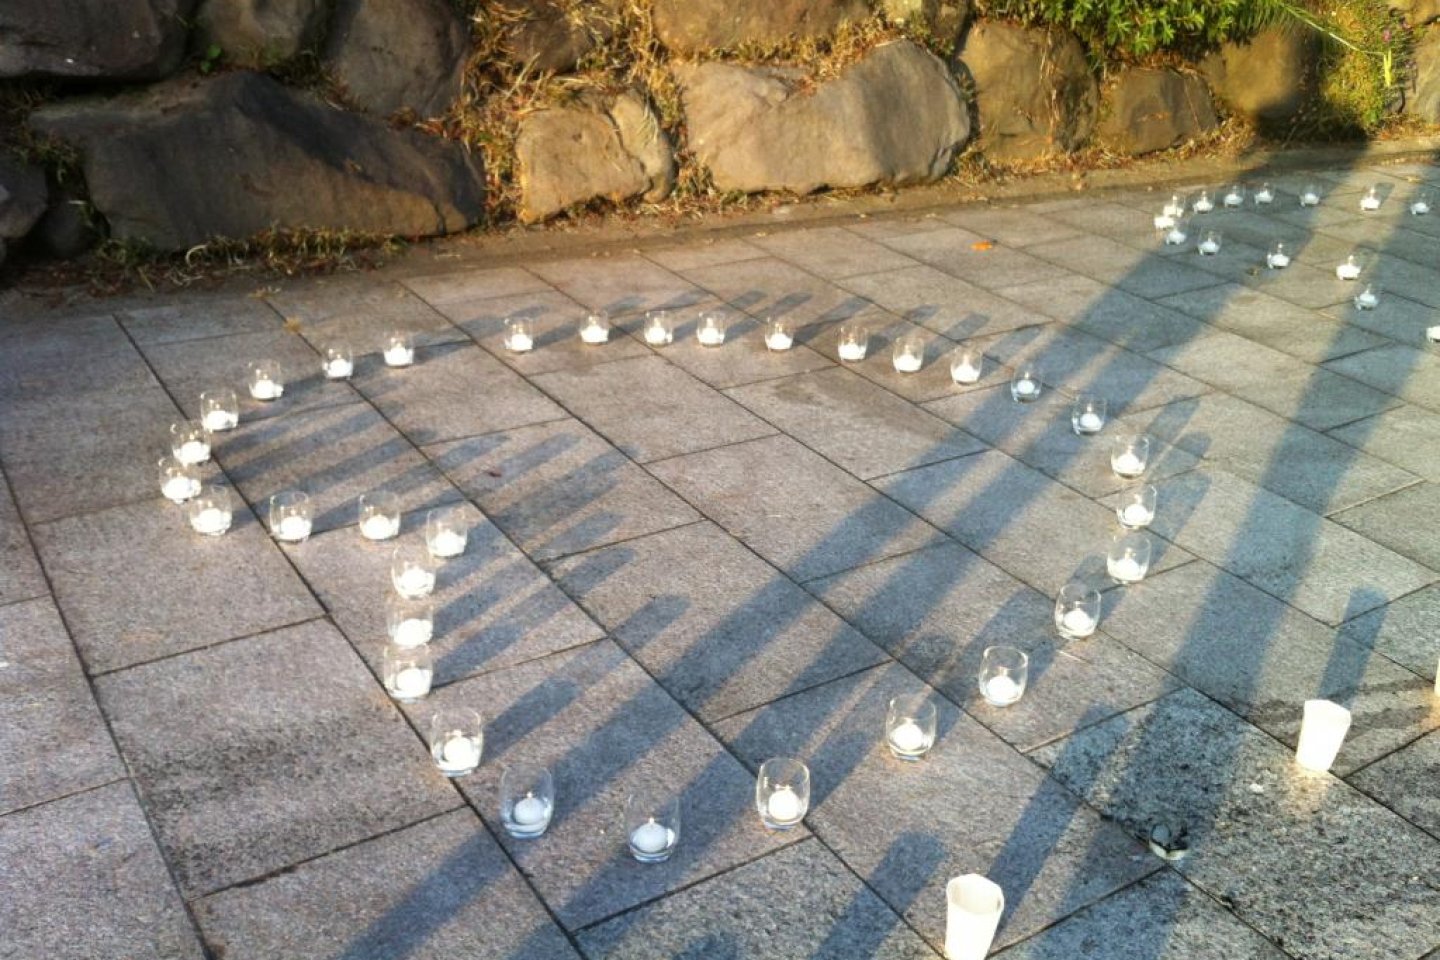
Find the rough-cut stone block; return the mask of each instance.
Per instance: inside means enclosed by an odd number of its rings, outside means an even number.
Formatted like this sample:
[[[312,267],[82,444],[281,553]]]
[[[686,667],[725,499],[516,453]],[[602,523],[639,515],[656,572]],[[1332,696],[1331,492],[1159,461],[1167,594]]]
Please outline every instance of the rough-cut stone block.
[[[336,4],[324,51],[327,64],[350,98],[359,106],[374,113],[389,114],[406,109],[424,117],[442,115],[461,91],[466,59],[470,50],[470,32],[457,10],[443,0],[341,0]]]
[[[1175,147],[1216,129],[1218,121],[1208,87],[1200,77],[1166,69],[1134,67],[1120,71],[1106,91],[1101,106],[1102,119],[1096,130],[1097,139],[1124,153],[1142,154]]]
[[[654,7],[655,29],[662,42],[672,49],[683,52],[698,52],[713,48],[725,48],[751,44],[775,44],[798,38],[817,38],[827,36],[846,20],[859,21],[869,13],[863,0],[698,0],[659,0]]]

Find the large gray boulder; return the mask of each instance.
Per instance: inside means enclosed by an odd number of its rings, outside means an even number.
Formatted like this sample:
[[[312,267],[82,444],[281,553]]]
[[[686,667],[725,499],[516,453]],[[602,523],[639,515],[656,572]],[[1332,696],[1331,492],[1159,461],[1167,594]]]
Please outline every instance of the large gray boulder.
[[[578,8],[568,8],[559,0],[505,0],[502,8],[512,21],[506,32],[505,48],[510,60],[535,72],[563,73],[573,69],[584,56],[595,48],[597,40],[609,39],[613,34],[619,15],[620,0],[595,0]]]
[[[969,17],[970,7],[968,0],[881,0],[879,7],[889,22],[928,31],[938,40],[945,43],[951,43],[958,40]]]
[[[1072,34],[1056,28],[1032,28],[982,19],[971,28],[958,54],[973,84],[979,128],[980,149],[987,158],[1005,161],[1023,161],[1073,151],[1092,134],[1098,110],[1098,85],[1089,68],[1082,46]]]
[[[93,79],[148,80],[166,76],[178,67],[186,50],[186,24],[195,0],[3,0],[0,4],[0,78],[32,76]]]
[[[379,120],[338,110],[314,96],[289,89],[261,74],[237,71],[209,80],[177,79],[122,98],[67,101],[38,111],[31,119],[33,129],[78,146],[92,202],[109,222],[113,236],[143,241],[164,249],[184,249],[216,236],[244,238],[271,228],[347,230],[426,237],[463,230],[479,221],[484,209],[484,182],[478,165],[458,145],[406,130],[394,130]]]
[[[1276,26],[1263,31],[1246,43],[1228,42],[1201,62],[1201,70],[1217,97],[1235,113],[1266,126],[1281,124],[1295,117],[1307,103],[1313,90],[1318,54],[1317,42],[1313,31],[1297,26]]]
[[[195,18],[195,48],[203,51],[214,45],[222,49],[226,63],[233,65],[263,68],[288,60],[315,43],[319,38],[328,10],[327,0],[201,0]]]
[[[908,40],[881,45],[838,78],[809,91],[799,71],[770,68],[750,68],[717,62],[676,66],[689,132],[689,145],[721,190],[751,192],[786,190],[802,194],[821,189],[935,180],[944,175],[971,130],[960,88],[943,62]]]
[[[576,106],[535,111],[524,119],[516,145],[521,200],[520,220],[534,223],[561,212],[574,205],[602,197],[618,203],[637,196],[654,202],[667,197],[675,182],[675,162],[670,142],[651,109],[637,94],[626,93],[614,98],[593,98]]]
[[[658,37],[667,48],[682,53],[691,53],[718,48],[731,48],[744,44],[773,45],[789,39],[804,39],[828,36],[845,20],[859,21],[870,14],[866,0],[654,0],[653,22]]]
[[[425,118],[444,113],[460,92],[470,39],[468,27],[446,0],[339,0],[326,46],[326,62],[355,104],[374,113],[386,115],[408,109]]]
[[[1218,123],[1210,91],[1202,78],[1172,70],[1134,67],[1120,70],[1103,98],[1100,123],[1096,132],[1100,141],[1116,152],[1137,155],[1175,147],[1215,129]]]
[[[1440,28],[1428,28],[1421,33],[1413,54],[1412,89],[1406,99],[1405,112],[1420,118],[1429,123],[1440,123]]]
[[[48,187],[44,171],[39,168],[26,164],[0,153],[0,240],[17,240],[25,237],[45,212],[48,204]]]

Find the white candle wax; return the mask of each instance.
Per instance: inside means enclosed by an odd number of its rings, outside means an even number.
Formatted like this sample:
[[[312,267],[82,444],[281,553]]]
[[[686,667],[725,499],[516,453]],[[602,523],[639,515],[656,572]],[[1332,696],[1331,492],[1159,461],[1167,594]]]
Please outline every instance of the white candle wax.
[[[515,824],[522,826],[534,826],[544,822],[550,815],[550,806],[545,800],[532,796],[527,796],[514,803],[511,812],[511,818]]]
[[[1103,421],[1097,413],[1091,411],[1087,411],[1080,416],[1078,422],[1082,430],[1089,432],[1097,432],[1103,427]]]
[[[469,770],[478,765],[480,754],[479,748],[472,738],[459,734],[451,736],[444,741],[440,751],[439,765],[442,770],[449,772],[461,772]]]
[[[1162,209],[1162,216],[1171,218],[1172,219],[1181,215],[1184,211],[1183,201],[1176,196],[1169,200]]]
[[[588,323],[580,329],[580,337],[584,343],[595,345],[607,343],[610,335],[610,329],[597,323]]]
[[[1014,385],[1014,391],[1017,395],[1026,396],[1030,396],[1034,394],[1038,391],[1038,386],[1034,381],[1027,379],[1018,380]]]
[[[924,750],[927,746],[924,732],[919,725],[907,719],[892,730],[889,737],[891,744],[898,753],[909,755],[916,754]]]
[[[840,344],[838,351],[839,358],[843,361],[852,362],[862,361],[866,357],[867,348],[866,344],[854,342],[845,342]]]
[[[674,836],[672,831],[651,819],[634,830],[630,837],[630,844],[634,850],[644,854],[657,854],[662,852],[672,845]]]
[[[396,344],[389,347],[384,351],[383,358],[387,366],[394,367],[404,367],[412,365],[414,361],[414,348]]]
[[[893,364],[897,372],[906,373],[911,373],[918,372],[921,368],[923,364],[923,359],[919,356],[909,353],[903,353],[896,355],[893,359]]]
[[[238,423],[238,416],[223,410],[211,410],[205,414],[202,420],[203,427],[209,432],[223,432],[234,428]]]
[[[1416,201],[1410,205],[1410,211],[1412,215],[1423,215],[1428,214],[1430,207],[1428,203],[1424,201]]]
[[[717,346],[722,345],[725,339],[725,333],[723,329],[717,327],[703,326],[697,330],[697,338],[702,345],[707,346]]]
[[[1287,267],[1290,263],[1290,257],[1284,253],[1268,254],[1267,261],[1267,265],[1273,269],[1282,269]]]
[[[767,801],[766,807],[769,818],[776,823],[791,823],[799,819],[802,815],[802,809],[799,797],[790,786],[782,786],[771,794]]]
[[[1431,342],[1440,343],[1440,325],[1428,327],[1426,333],[1426,338]]]
[[[533,339],[530,335],[516,332],[509,335],[506,340],[505,344],[506,348],[512,352],[519,353],[529,352],[534,348]]]
[[[996,704],[1007,704],[1018,700],[1022,692],[1018,682],[1006,675],[998,675],[987,680],[985,686],[985,694],[987,699]]]
[[[199,440],[188,440],[183,443],[174,452],[176,457],[182,464],[191,466],[203,463],[209,460],[211,455],[211,447],[209,443]]]
[[[1359,265],[1351,261],[1347,261],[1337,266],[1336,271],[1337,278],[1347,281],[1352,281],[1360,277],[1361,269]]]
[[[395,645],[406,648],[413,648],[430,642],[433,636],[433,621],[426,619],[410,618],[401,621],[395,628],[393,638]]]
[[[284,388],[282,384],[268,378],[260,378],[251,383],[249,389],[253,398],[264,401],[269,401],[277,399],[283,395]]]
[[[429,542],[430,553],[435,557],[444,559],[459,556],[465,552],[467,541],[466,535],[455,531],[446,529],[438,531]]]
[[[1199,245],[1199,252],[1203,255],[1217,255],[1220,249],[1220,244],[1213,240],[1204,240]]]
[[[304,540],[311,534],[312,522],[307,518],[293,515],[284,517],[279,524],[279,528],[276,534],[280,540],[288,542],[296,542]]]
[[[429,571],[416,567],[412,567],[405,570],[397,579],[395,584],[398,592],[405,597],[418,597],[427,595],[433,591],[435,584],[435,575]]]
[[[662,325],[657,323],[647,327],[645,331],[645,339],[648,344],[655,346],[669,344],[672,340],[672,333]]]
[[[1361,209],[1365,211],[1373,211],[1378,209],[1382,205],[1379,197],[1367,195],[1361,199]]]
[[[1175,226],[1176,221],[1174,215],[1167,212],[1154,218],[1154,225],[1156,230],[1168,230]]]
[[[1096,621],[1090,614],[1079,608],[1068,610],[1062,617],[1062,626],[1070,634],[1080,637],[1089,636],[1096,628]]]
[[[1133,557],[1126,556],[1118,559],[1112,558],[1107,561],[1107,568],[1110,575],[1115,580],[1128,583],[1137,582],[1143,578],[1145,572]]]
[[[793,338],[789,333],[782,331],[772,331],[766,335],[765,341],[768,349],[775,351],[784,351],[790,349],[793,344]]]
[[[1185,243],[1188,237],[1186,232],[1176,227],[1171,230],[1164,238],[1165,245],[1181,245]]]
[[[1128,527],[1136,528],[1148,525],[1153,518],[1153,512],[1142,503],[1132,503],[1125,506],[1121,512],[1121,522]]]
[[[175,503],[180,503],[190,499],[200,493],[200,485],[198,481],[185,477],[178,476],[167,478],[161,490],[165,497]]]
[[[217,535],[226,532],[232,524],[232,513],[216,507],[208,507],[201,510],[191,520],[192,527],[195,531],[204,535]]]
[[[392,692],[398,697],[410,699],[422,697],[428,693],[432,683],[432,671],[418,667],[412,666],[403,668],[396,673],[392,682]]]
[[[1365,290],[1356,296],[1355,301],[1358,307],[1362,309],[1374,309],[1378,304],[1378,296],[1373,291]]]
[[[952,365],[951,370],[952,378],[956,383],[965,384],[975,383],[979,380],[981,373],[979,366],[963,360]]]
[[[1144,464],[1133,452],[1127,451],[1112,457],[1112,468],[1118,474],[1125,477],[1138,476],[1144,472]]]
[[[1213,210],[1213,202],[1206,196],[1202,196],[1196,200],[1193,206],[1194,211],[1198,213],[1207,213]]]
[[[1268,204],[1273,202],[1274,196],[1273,191],[1266,189],[1262,189],[1255,194],[1255,202],[1258,204]]]
[[[1238,192],[1233,191],[1226,194],[1223,202],[1226,207],[1239,207],[1243,205],[1243,195]]]
[[[1319,195],[1311,190],[1302,194],[1300,198],[1300,202],[1302,206],[1311,206],[1318,205],[1319,201]]]
[[[334,380],[348,379],[353,373],[353,361],[343,358],[336,358],[327,362],[324,367],[325,376],[329,379]]]
[[[365,518],[360,527],[360,532],[364,538],[374,541],[380,541],[392,538],[397,535],[399,528],[399,522],[390,516],[376,514]]]

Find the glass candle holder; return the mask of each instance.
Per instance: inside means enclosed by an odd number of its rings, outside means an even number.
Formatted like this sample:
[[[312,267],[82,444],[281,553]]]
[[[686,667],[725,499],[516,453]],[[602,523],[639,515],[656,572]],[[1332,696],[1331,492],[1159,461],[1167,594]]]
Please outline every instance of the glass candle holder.
[[[436,712],[431,719],[429,743],[432,757],[440,771],[448,777],[455,778],[471,773],[479,766],[483,751],[483,718],[480,713],[468,708],[449,708]]]
[[[668,860],[679,843],[681,832],[681,808],[680,797],[656,785],[635,791],[627,797],[624,810],[624,828],[629,850],[634,859],[642,863],[659,863]]]
[[[982,697],[993,707],[1006,707],[1019,701],[1024,693],[1028,679],[1028,655],[1015,647],[997,645],[989,647],[984,651],[978,681]]]
[[[250,365],[247,384],[251,397],[260,401],[273,401],[279,399],[284,393],[283,371],[278,361],[272,360],[262,360]]]
[[[888,707],[885,726],[886,742],[892,754],[901,760],[916,760],[924,756],[932,747],[936,738],[938,713],[934,701],[923,695],[908,695],[891,698]]]
[[[1222,237],[1221,232],[1216,230],[1208,230],[1203,233],[1197,247],[1198,253],[1202,256],[1215,256],[1221,251]]]
[[[196,533],[206,536],[220,536],[227,532],[232,526],[235,507],[234,497],[225,486],[211,486],[189,501],[187,509],[190,526]]]
[[[1107,555],[1107,571],[1112,579],[1123,584],[1129,584],[1141,582],[1148,572],[1151,560],[1152,546],[1151,539],[1144,532],[1133,531],[1119,534],[1113,539]]]
[[[407,543],[396,547],[392,554],[391,573],[392,584],[397,595],[410,600],[426,597],[434,593],[437,577],[435,562],[427,549],[417,544]]]
[[[1098,434],[1104,428],[1107,418],[1107,404],[1104,398],[1083,394],[1078,396],[1072,405],[1071,421],[1073,430],[1077,435],[1086,436]]]
[[[409,333],[402,331],[395,331],[386,336],[382,354],[385,365],[392,368],[404,368],[413,365],[415,361],[415,349],[412,337]]]
[[[1299,203],[1301,207],[1313,207],[1318,206],[1321,201],[1321,191],[1317,184],[1309,183],[1304,186],[1299,195]]]
[[[225,389],[211,389],[200,394],[201,423],[205,430],[212,433],[229,431],[235,428],[239,421],[239,413],[238,398],[233,390]]]
[[[1432,193],[1427,190],[1420,190],[1412,196],[1408,209],[1412,216],[1421,216],[1426,215],[1430,212],[1433,201]]]
[[[773,352],[779,352],[791,349],[794,342],[794,329],[792,324],[782,319],[772,319],[766,324],[764,338],[767,349]]]
[[[1364,266],[1361,255],[1353,252],[1337,265],[1335,272],[1338,279],[1346,281],[1354,281],[1360,277]]]
[[[504,320],[504,333],[502,343],[505,349],[512,353],[521,354],[530,352],[534,349],[535,343],[533,325],[529,318],[519,317],[511,317]]]
[[[1079,581],[1064,585],[1057,596],[1054,611],[1054,620],[1057,631],[1062,638],[1076,640],[1087,638],[1094,633],[1100,620],[1102,601],[1099,591]]]
[[[1183,215],[1187,207],[1185,199],[1180,193],[1174,193],[1166,202],[1162,209],[1162,215],[1172,218],[1177,218]]]
[[[442,560],[454,558],[464,554],[468,541],[469,525],[460,509],[456,508],[437,508],[429,511],[426,516],[425,533],[427,547],[432,557]]]
[[[1189,222],[1185,218],[1176,217],[1163,235],[1163,243],[1167,246],[1182,246],[1188,241],[1190,234]]]
[[[386,606],[387,632],[393,644],[399,647],[409,649],[428,644],[434,637],[434,604],[427,598],[409,599],[392,593],[387,599]]]
[[[1306,769],[1318,772],[1329,771],[1342,745],[1351,723],[1351,712],[1344,707],[1327,700],[1316,699],[1305,701],[1302,724],[1296,751],[1296,759],[1299,765]]]
[[[416,702],[427,696],[431,689],[433,678],[433,659],[428,647],[424,645],[407,647],[392,644],[386,646],[383,656],[382,676],[386,690],[394,700],[406,703]]]
[[[666,310],[651,311],[646,314],[643,334],[645,342],[652,346],[662,346],[672,344],[674,337],[674,322],[672,317]]]
[[[345,344],[335,343],[327,346],[323,352],[322,359],[322,373],[327,380],[338,381],[350,380],[354,372],[354,360],[352,350]]]
[[[1380,189],[1378,185],[1371,185],[1362,195],[1360,201],[1360,209],[1365,212],[1372,212],[1380,209],[1383,198]]]
[[[1150,440],[1146,435],[1117,436],[1112,447],[1111,458],[1112,469],[1120,478],[1133,479],[1142,476],[1147,468],[1150,449]]]
[[[1032,403],[1041,396],[1043,389],[1043,382],[1038,371],[1032,366],[1021,366],[1016,369],[1011,381],[1010,388],[1012,399],[1020,403]]]
[[[1266,265],[1268,269],[1277,270],[1286,268],[1291,264],[1292,245],[1284,241],[1276,241],[1271,246],[1266,256]]]
[[[1440,343],[1440,325],[1427,327],[1425,335],[1427,340],[1431,343]]]
[[[1202,189],[1194,201],[1191,208],[1194,213],[1199,214],[1206,214],[1214,210],[1214,201],[1207,190]]]
[[[505,767],[500,783],[500,807],[501,821],[507,833],[518,839],[531,839],[543,835],[550,824],[555,806],[555,790],[553,777],[547,769],[541,766],[528,764],[518,764]]]
[[[705,311],[700,314],[697,321],[696,337],[701,346],[714,347],[722,346],[725,341],[728,329],[728,321],[724,314],[717,311]]]
[[[1222,198],[1222,203],[1225,209],[1230,210],[1238,209],[1242,208],[1245,202],[1246,192],[1243,184],[1231,184],[1225,191]]]
[[[176,504],[184,503],[201,493],[201,480],[198,472],[194,466],[184,464],[172,456],[158,460],[158,474],[160,490],[165,498]]]
[[[1152,522],[1156,511],[1157,492],[1155,486],[1148,484],[1139,484],[1130,487],[1120,493],[1116,502],[1116,513],[1119,523],[1126,528],[1134,530],[1145,528]]]
[[[772,758],[763,763],[757,776],[755,798],[758,813],[763,824],[771,830],[787,830],[800,823],[808,810],[810,799],[810,773],[804,762],[789,758]]]
[[[906,334],[896,339],[892,351],[892,363],[895,370],[903,374],[915,373],[922,369],[925,357],[926,343],[924,338],[916,334]]]
[[[1272,204],[1275,199],[1275,191],[1273,185],[1269,182],[1263,182],[1256,190],[1254,194],[1254,202],[1257,207]]]
[[[950,368],[952,379],[956,384],[969,385],[978,382],[983,372],[983,353],[976,348],[968,346],[961,346],[951,353]]]
[[[842,324],[838,331],[837,355],[843,362],[859,362],[864,360],[868,351],[868,332],[863,326],[856,324]]]
[[[1379,305],[1382,291],[1380,284],[1373,282],[1363,282],[1359,290],[1354,297],[1354,304],[1358,310],[1373,310]]]
[[[208,462],[211,458],[211,443],[209,435],[200,421],[182,421],[171,425],[170,431],[171,453],[177,461],[186,466],[194,466]]]
[[[294,543],[304,542],[310,536],[313,525],[312,506],[308,495],[298,491],[286,491],[274,495],[270,498],[268,506],[268,519],[272,536],[281,542]]]
[[[600,345],[608,342],[611,335],[611,322],[608,314],[603,311],[598,311],[589,314],[579,321],[578,328],[578,335],[583,343],[591,345]]]
[[[358,527],[361,537],[370,541],[383,541],[392,539],[399,534],[401,527],[401,514],[399,498],[394,494],[387,491],[374,491],[361,496],[358,501]]]

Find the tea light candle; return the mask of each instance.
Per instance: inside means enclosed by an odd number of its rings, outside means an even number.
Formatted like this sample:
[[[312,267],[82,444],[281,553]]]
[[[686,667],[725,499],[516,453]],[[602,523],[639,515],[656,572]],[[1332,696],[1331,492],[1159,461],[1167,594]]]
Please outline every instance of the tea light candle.
[[[287,542],[298,542],[309,538],[312,528],[312,520],[299,516],[286,516],[281,521],[276,532],[277,539]]]
[[[174,450],[175,457],[183,465],[192,466],[207,462],[211,456],[211,444],[202,440],[187,440]]]
[[[429,542],[430,553],[437,558],[446,559],[459,556],[465,552],[467,542],[467,538],[462,534],[453,530],[446,529],[437,532]]]
[[[1373,309],[1378,306],[1379,298],[1378,294],[1371,288],[1365,288],[1355,298],[1356,307],[1363,310]]]
[[[1135,558],[1129,556],[1125,556],[1117,559],[1113,558],[1107,560],[1107,569],[1110,576],[1115,580],[1126,583],[1139,582],[1143,577],[1145,572]]]
[[[1112,469],[1118,474],[1124,477],[1132,477],[1141,475],[1144,470],[1144,463],[1132,452],[1126,451],[1115,456],[1112,461]]]
[[[1428,214],[1430,207],[1429,203],[1423,199],[1417,199],[1410,204],[1410,214],[1417,216]]]
[[[1381,199],[1377,189],[1372,187],[1362,196],[1360,204],[1362,211],[1371,211],[1378,210],[1381,205]]]
[[[506,350],[516,353],[523,353],[530,352],[534,346],[533,338],[530,334],[522,332],[513,332],[507,336],[505,343]]]
[[[1227,208],[1233,209],[1241,207],[1244,202],[1244,194],[1242,189],[1238,187],[1231,187],[1225,195],[1223,199],[1223,205]]]
[[[1162,213],[1161,215],[1154,217],[1153,223],[1156,230],[1168,230],[1172,228],[1176,225],[1176,220],[1174,216],[1168,213]]]
[[[703,346],[718,346],[723,344],[725,339],[725,332],[723,327],[703,322],[697,329],[697,339]]]
[[[838,352],[839,357],[842,361],[853,362],[861,361],[865,358],[866,352],[866,345],[854,342],[846,342],[839,345]]]
[[[765,336],[765,342],[768,349],[776,352],[788,350],[793,346],[793,336],[787,331],[783,329],[771,329]]]
[[[427,619],[409,618],[400,622],[395,628],[392,639],[397,646],[408,648],[420,646],[430,642],[433,637],[433,622]]]
[[[647,344],[654,346],[667,345],[673,341],[673,333],[659,318],[654,318],[647,323],[644,333],[644,338]]]
[[[896,354],[893,358],[893,365],[896,371],[902,373],[911,373],[918,372],[923,364],[923,358],[907,351],[903,351]]]
[[[1278,252],[1267,255],[1267,266],[1272,269],[1285,269],[1290,263],[1290,257],[1284,253]]]
[[[994,703],[1003,704],[1011,703],[1018,699],[1021,693],[1021,688],[1017,682],[1010,677],[1002,674],[989,678],[985,684],[985,697]]]
[[[607,343],[610,336],[610,328],[596,317],[589,317],[580,329],[580,337],[585,344],[598,345]]]
[[[636,828],[630,835],[630,844],[634,850],[644,854],[657,854],[662,852],[672,845],[674,836],[673,831],[657,823],[653,818]]]
[[[1428,327],[1426,333],[1426,339],[1433,343],[1440,343],[1440,325]]]
[[[1013,386],[1015,393],[1021,396],[1031,396],[1038,392],[1038,386],[1033,380],[1027,379],[1022,379],[1015,382]]]
[[[1300,766],[1319,773],[1330,769],[1342,745],[1351,723],[1351,711],[1330,701],[1318,700],[1305,701],[1302,725],[1296,751],[1296,759]]]
[[[480,757],[480,750],[472,738],[456,733],[445,740],[440,750],[439,765],[442,770],[448,772],[461,772],[469,770],[478,765]]]
[[[530,794],[516,802],[511,809],[511,819],[519,826],[535,826],[546,821],[550,815],[550,804],[544,800]]]
[[[1164,242],[1167,245],[1182,245],[1188,240],[1188,235],[1184,229],[1177,224],[1165,235]]]
[[[1354,256],[1350,256],[1342,263],[1337,266],[1336,273],[1337,278],[1347,281],[1357,280],[1361,273],[1361,267]]]
[[[1195,201],[1193,205],[1194,212],[1202,214],[1210,212],[1214,209],[1214,205],[1207,192],[1202,191],[1200,195]]]
[[[413,347],[403,342],[391,343],[384,351],[383,358],[386,365],[393,368],[399,368],[411,366],[414,362],[415,352]]]
[[[1178,217],[1183,214],[1185,207],[1184,202],[1180,195],[1174,194],[1166,203],[1162,210],[1162,216],[1173,218]]]
[[[1255,194],[1254,198],[1256,205],[1262,205],[1271,204],[1274,200],[1274,193],[1272,188],[1267,184],[1261,187]]]
[[[1122,523],[1128,527],[1135,528],[1147,526],[1153,519],[1153,511],[1140,503],[1133,503],[1124,507],[1121,513]]]
[[[382,541],[395,537],[399,531],[399,524],[393,517],[377,514],[365,518],[361,525],[360,532],[365,539],[373,541]]]
[[[767,800],[766,809],[770,818],[777,823],[791,823],[799,819],[802,814],[800,799],[793,789],[787,785],[776,789]]]
[[[182,503],[194,497],[200,492],[201,486],[197,479],[181,476],[174,476],[166,479],[162,487],[162,493],[165,498],[175,503]]]
[[[426,595],[433,591],[435,584],[435,575],[429,571],[416,567],[407,568],[397,579],[396,584],[399,593],[407,597],[418,597]]]
[[[1078,421],[1081,429],[1089,433],[1094,433],[1100,431],[1103,426],[1103,421],[1097,413],[1088,411],[1080,415]]]
[[[1206,256],[1218,254],[1220,247],[1220,242],[1215,239],[1207,237],[1206,239],[1202,240],[1198,246],[1199,254]]]
[[[895,750],[903,754],[909,755],[917,753],[924,749],[926,744],[925,733],[919,725],[912,721],[905,721],[893,729],[890,734],[890,740]]]
[[[413,666],[403,668],[396,673],[392,682],[392,691],[398,697],[408,699],[417,699],[424,696],[429,692],[432,681],[432,671]],[[454,738],[465,739],[467,743],[469,738]]]
[[[210,432],[224,432],[235,428],[238,424],[238,415],[226,411],[217,409],[208,411],[202,419],[203,428]]]
[[[323,368],[326,378],[330,380],[343,380],[348,379],[352,376],[354,369],[353,361],[346,357],[338,356],[327,361]]]
[[[228,511],[215,507],[205,507],[191,518],[192,528],[198,533],[209,536],[224,534],[230,527],[232,522],[232,514]]]
[[[1316,206],[1320,201],[1319,192],[1311,188],[1306,188],[1300,196],[1299,201],[1302,207]]]
[[[284,385],[267,377],[258,377],[249,385],[249,390],[253,398],[262,401],[271,401],[279,398],[283,395]]]
[[[1062,623],[1066,631],[1075,636],[1079,637],[1088,636],[1093,633],[1097,625],[1095,619],[1084,610],[1076,608],[1068,611],[1062,616]],[[1003,679],[1013,684],[1014,682],[1007,677],[996,677],[989,682]]]

